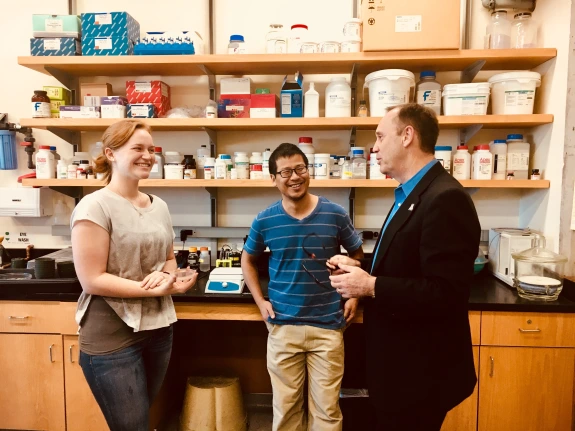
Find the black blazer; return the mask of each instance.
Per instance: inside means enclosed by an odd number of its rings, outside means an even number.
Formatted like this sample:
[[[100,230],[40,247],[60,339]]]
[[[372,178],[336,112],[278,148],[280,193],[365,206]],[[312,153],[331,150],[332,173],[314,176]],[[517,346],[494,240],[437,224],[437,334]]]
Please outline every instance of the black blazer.
[[[376,276],[375,297],[365,300],[364,325],[366,331],[368,386],[371,400],[380,411],[394,411],[431,400],[449,410],[473,393],[476,381],[468,316],[469,291],[480,240],[480,226],[473,202],[463,187],[437,163],[424,176],[394,216],[386,230],[378,239],[381,243],[371,272],[371,260],[363,262],[364,268]]]

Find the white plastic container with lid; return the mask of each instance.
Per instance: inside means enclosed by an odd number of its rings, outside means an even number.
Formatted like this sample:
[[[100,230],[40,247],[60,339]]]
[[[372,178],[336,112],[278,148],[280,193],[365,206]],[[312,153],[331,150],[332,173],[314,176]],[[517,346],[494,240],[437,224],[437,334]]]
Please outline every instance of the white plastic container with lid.
[[[246,152],[238,152],[235,157],[235,166],[237,173],[237,179],[249,179],[250,165],[250,161],[248,157]]]
[[[326,180],[330,179],[330,167],[331,163],[330,158],[330,154],[320,153],[315,154],[314,163],[314,178],[318,180]]]
[[[77,177],[77,166],[73,164],[69,164],[67,170],[67,179],[76,179]]]
[[[199,179],[203,179],[205,157],[210,157],[211,153],[209,148],[207,148],[207,145],[201,145],[201,146],[197,151],[196,163],[197,167],[197,175]]]
[[[227,154],[220,154],[219,158],[223,160],[226,165],[226,179],[231,179],[231,171],[233,167],[233,163],[232,160],[231,155]]]
[[[415,84],[415,78],[413,73],[409,71],[400,69],[385,69],[368,74],[365,79],[364,88],[369,88],[370,111],[370,117],[384,117],[387,108],[411,102],[413,100]]]
[[[493,171],[492,180],[505,180],[507,176],[507,147],[506,140],[495,140],[490,143],[490,151],[493,155]]]
[[[528,114],[533,114],[534,105],[534,101],[536,93],[536,88],[540,86],[541,82],[541,75],[536,72],[525,71],[523,72],[510,72],[493,75],[488,81],[491,86],[492,96],[492,114],[497,115]]]
[[[262,170],[264,178],[268,178],[270,174],[269,171],[269,159],[271,155],[271,150],[270,148],[266,148],[262,155],[263,161],[262,166]]]
[[[226,179],[227,170],[227,166],[226,162],[222,159],[221,158],[221,154],[220,156],[215,162],[215,173],[214,178],[217,179]]]
[[[180,152],[166,151],[165,154],[164,158],[165,164],[182,164],[183,160],[183,156]]]
[[[514,179],[520,179],[522,180],[529,179],[529,168],[530,144],[524,141],[523,135],[519,134],[511,134],[507,136],[507,173],[513,172],[514,176]]]
[[[330,179],[341,179],[341,168],[339,165],[339,157],[336,155],[330,155]]]
[[[315,86],[314,82],[310,82],[309,90],[305,93],[304,98],[304,118],[319,118],[319,93],[315,90]]]
[[[435,146],[435,158],[440,161],[440,162],[447,172],[451,174],[452,146]]]
[[[184,173],[184,165],[182,164],[165,164],[164,169],[165,179],[171,179],[169,180],[176,179],[183,179]]]
[[[443,97],[443,111],[444,115],[486,115],[489,102],[490,87],[490,83],[467,83],[465,84],[449,84],[444,86],[442,95]]]
[[[484,49],[506,49],[511,48],[511,23],[508,18],[506,10],[497,10],[491,13],[491,20],[486,29],[486,34],[484,42]]]
[[[436,81],[436,72],[427,70],[420,73],[420,80],[416,86],[416,103],[431,109],[439,116],[441,113],[441,84]]]
[[[333,77],[326,89],[325,96],[325,117],[351,117],[351,88],[347,81],[344,77]]]
[[[36,179],[56,179],[56,167],[54,155],[50,150],[50,146],[39,146],[39,151],[35,154],[36,174]]]
[[[489,145],[477,145],[472,157],[472,179],[477,180],[492,180],[492,173],[493,157],[489,149]]]
[[[293,54],[300,54],[301,45],[304,41],[308,40],[308,26],[303,24],[293,24],[291,28],[290,32],[288,36],[288,41],[287,52]]]
[[[67,174],[68,166],[67,161],[66,161],[62,159],[58,161],[57,166],[57,178],[60,179],[67,179],[68,177],[68,172]]]
[[[78,163],[82,160],[90,160],[91,158],[90,153],[88,152],[75,152],[73,157],[72,158],[72,162],[78,162]]]
[[[230,36],[228,47],[228,54],[246,54],[247,50],[245,42],[243,35],[234,34]]]
[[[375,180],[386,179],[386,178],[385,174],[381,173],[379,163],[378,165],[377,157],[377,153],[370,153],[369,164],[369,179],[371,180]]]
[[[341,179],[344,180],[353,179],[353,165],[350,157],[346,155],[342,164],[340,158],[341,168]]]
[[[154,153],[155,161],[148,178],[151,179],[162,179],[164,176],[164,170],[165,160],[162,154],[162,147],[154,147]]]
[[[211,157],[205,157],[204,160],[204,167],[203,169],[204,179],[208,180],[209,179],[214,179],[215,177],[215,158]]]
[[[352,164],[352,179],[367,179],[367,162],[365,156],[365,148],[360,148],[352,147],[352,156],[351,160]]]
[[[287,53],[287,37],[283,29],[283,24],[270,24],[270,28],[266,36],[266,54],[283,54]]]
[[[249,160],[250,172],[250,179],[263,179],[263,158],[261,152],[252,152],[252,155]]]
[[[362,34],[361,30],[362,24],[362,20],[358,18],[351,18],[344,24],[343,31],[343,35],[348,39],[357,39],[361,40]]]
[[[200,250],[199,261],[200,263],[199,268],[200,272],[206,272],[210,270],[211,265],[210,260],[210,256],[209,251],[207,247],[201,247]]]
[[[312,137],[300,137],[299,140],[298,146],[306,156],[308,159],[308,171],[310,178],[314,179],[314,157],[315,149],[313,146],[313,142]]]
[[[469,152],[467,145],[461,145],[457,147],[457,150],[453,156],[453,177],[458,180],[469,180],[471,176],[471,155]]]

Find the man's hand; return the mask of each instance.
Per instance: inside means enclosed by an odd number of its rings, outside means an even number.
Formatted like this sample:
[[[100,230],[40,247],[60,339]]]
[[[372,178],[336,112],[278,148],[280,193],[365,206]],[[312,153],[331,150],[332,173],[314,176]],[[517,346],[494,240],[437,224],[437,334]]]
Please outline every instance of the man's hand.
[[[356,298],[351,298],[346,301],[344,305],[344,317],[346,321],[347,324],[349,325],[355,316],[356,311],[357,309],[359,300]]]
[[[264,321],[268,321],[268,316],[275,320],[275,314],[273,310],[272,304],[268,301],[263,300],[257,303]]]
[[[342,270],[340,265],[344,265],[355,266],[360,267],[361,266],[360,262],[347,256],[341,255],[335,255],[326,262],[327,267],[329,268],[332,275],[338,275],[346,273]]]
[[[359,267],[340,264],[339,268],[345,272],[344,274],[330,276],[331,284],[343,298],[352,298],[369,297],[373,296],[376,278],[370,275]]]

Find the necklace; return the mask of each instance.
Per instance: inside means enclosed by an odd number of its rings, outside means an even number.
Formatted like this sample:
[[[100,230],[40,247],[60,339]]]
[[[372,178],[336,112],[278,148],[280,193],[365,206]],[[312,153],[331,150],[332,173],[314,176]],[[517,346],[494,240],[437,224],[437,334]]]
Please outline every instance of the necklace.
[[[134,201],[130,199],[129,199],[120,192],[119,190],[117,191],[110,189],[113,192],[119,195],[131,204],[134,209],[135,209],[139,214],[141,209],[147,208],[147,206],[145,207],[141,207],[138,205],[136,204],[139,202],[134,203]],[[137,200],[141,200],[141,195],[139,191]]]

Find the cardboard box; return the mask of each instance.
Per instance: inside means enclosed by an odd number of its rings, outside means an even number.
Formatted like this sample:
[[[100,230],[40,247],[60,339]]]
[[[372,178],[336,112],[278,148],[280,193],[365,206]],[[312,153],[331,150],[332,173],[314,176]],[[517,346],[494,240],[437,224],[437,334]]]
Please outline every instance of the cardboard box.
[[[250,118],[250,107],[251,99],[247,98],[239,98],[235,99],[220,99],[218,103],[218,118]]]
[[[285,77],[282,84],[280,96],[281,102],[281,117],[303,117],[303,76],[298,71],[295,75],[295,80],[288,80],[288,76]]]
[[[75,105],[69,105],[67,106],[60,106],[60,118],[100,118],[100,107],[90,107]]]
[[[76,15],[58,15],[34,14],[32,18],[33,20],[33,35],[35,38],[48,37],[69,37],[79,39],[81,31],[80,18]]]
[[[129,104],[153,103],[156,109],[156,115],[160,117],[164,116],[171,108],[170,87],[162,81],[126,81],[126,94]]]
[[[127,98],[123,96],[111,96],[107,97],[101,97],[101,101],[100,102],[101,106],[112,105],[127,106],[128,102]]]
[[[80,55],[81,50],[79,40],[74,38],[42,38],[36,39],[30,39],[30,54],[33,56],[71,56]]]
[[[140,39],[140,25],[131,15],[126,12],[112,12],[110,13],[85,13],[81,14],[81,20],[82,40],[83,44],[89,38],[97,38],[101,37],[116,38],[125,38],[135,43]]]
[[[50,103],[50,108],[52,113],[58,113],[59,115],[60,110],[60,106],[65,106],[69,104],[68,102],[61,100],[51,100]]]
[[[71,91],[63,87],[51,86],[43,86],[43,91],[46,91],[48,96],[52,102],[52,100],[62,101],[67,102],[63,104],[70,104],[70,99]]]
[[[362,0],[363,38],[363,51],[412,50],[460,49],[460,0],[443,0],[439,3],[426,0],[399,1],[395,0]]]
[[[134,104],[127,104],[127,118],[156,118],[156,106],[152,103],[136,103]]]
[[[109,56],[130,55],[134,55],[134,43],[125,36],[121,37],[96,37],[83,39],[82,44],[82,56]]]
[[[101,105],[100,110],[101,108],[101,118],[126,118],[127,114],[127,107],[124,105]]]
[[[251,94],[251,79],[247,77],[241,78],[222,78],[220,81],[220,95],[247,95]],[[222,96],[219,97],[222,98]]]
[[[99,97],[112,95],[112,88],[111,84],[107,83],[80,83],[80,102],[84,104],[85,96],[99,96]]]
[[[273,94],[264,94],[260,93],[251,95],[250,116],[252,118],[276,118],[279,110],[279,99],[277,95]]]

